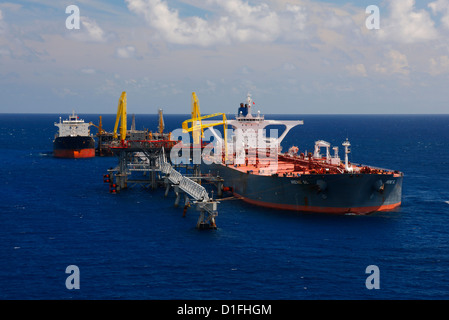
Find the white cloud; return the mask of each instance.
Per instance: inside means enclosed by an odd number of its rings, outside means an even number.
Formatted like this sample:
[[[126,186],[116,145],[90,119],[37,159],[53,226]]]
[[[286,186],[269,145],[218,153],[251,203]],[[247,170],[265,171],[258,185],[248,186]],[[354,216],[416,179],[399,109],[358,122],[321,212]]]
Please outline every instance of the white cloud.
[[[0,12],[0,34],[6,33],[5,32],[6,28],[6,24],[3,19],[3,14],[1,9]]]
[[[350,65],[346,66],[346,70],[348,71],[350,75],[354,76],[358,76],[367,77],[367,72],[364,64],[353,64],[355,65]]]
[[[280,33],[280,18],[276,12],[272,11],[268,5],[264,3],[252,7],[248,2],[243,2],[240,0],[235,0],[221,1],[219,0],[215,2],[224,9],[225,15],[221,20],[221,27],[228,27],[227,31],[230,37],[239,42],[256,41],[260,41],[264,42],[268,41],[272,41],[278,37]]]
[[[410,71],[408,60],[407,56],[395,50],[391,50],[388,54],[388,56],[390,59],[390,68],[391,68],[390,72],[394,74],[395,73],[405,75],[409,75]]]
[[[380,29],[378,33],[380,38],[384,40],[391,40],[397,42],[409,44],[423,41],[434,40],[439,36],[434,22],[430,16],[430,13],[424,9],[416,10],[415,5],[415,0],[389,0],[390,16],[382,20]]]
[[[64,88],[60,89],[54,88],[52,89],[53,93],[62,98],[64,98],[68,96],[76,96],[79,94],[71,89],[67,88]]]
[[[287,71],[295,71],[297,69],[295,65],[292,63],[287,62],[282,65],[282,70]]]
[[[158,0],[126,0],[129,10],[139,15],[143,15],[148,24],[166,41],[177,44],[189,44],[203,46],[249,42],[270,42],[296,33],[304,28],[306,16],[300,6],[287,5],[283,11],[274,11],[267,3],[261,3],[257,5],[252,5],[241,0],[211,0],[207,3],[214,7],[219,14],[207,20],[197,16],[181,18],[178,10],[171,9],[166,1]]]
[[[307,24],[307,12],[305,8],[298,5],[294,5],[286,4],[286,10],[288,18],[282,17],[282,19],[280,20],[282,32],[282,36],[287,40],[292,40],[303,39],[307,36],[305,32]]]
[[[82,26],[87,30],[87,34],[88,34],[91,40],[100,42],[105,41],[105,34],[103,30],[99,27],[95,21],[90,19],[86,17],[82,17],[81,20]]]
[[[396,50],[390,50],[386,55],[385,63],[379,64],[374,65],[374,70],[378,73],[386,75],[394,75],[394,74],[406,76],[410,75],[410,69],[407,56],[403,54]]]
[[[105,99],[126,89],[146,102],[149,91],[155,100],[175,92],[182,92],[186,96],[194,90],[204,94],[203,101],[214,101],[214,95],[220,95],[227,102],[250,91],[268,101],[274,101],[280,96],[293,100],[321,103],[320,97],[324,91],[329,99],[335,101],[347,95],[339,93],[353,91],[355,99],[340,109],[346,112],[367,93],[376,91],[379,100],[387,100],[388,91],[409,83],[412,89],[406,91],[416,93],[425,81],[433,88],[433,94],[443,87],[449,73],[449,58],[447,41],[449,24],[449,0],[430,0],[422,4],[412,0],[385,0],[381,12],[381,30],[368,30],[365,26],[365,6],[353,1],[266,0],[128,0],[115,8],[116,14],[85,9],[81,11],[81,30],[65,30],[64,25],[64,11],[61,19],[55,4],[49,0],[44,0],[53,10],[46,10],[45,6],[27,6],[15,11],[0,3],[0,71],[3,75],[15,72],[23,83],[32,84],[46,82],[48,88],[59,88],[54,94],[80,100],[88,90],[98,93],[98,98]],[[209,112],[218,112],[213,103],[208,106],[204,103]],[[170,96],[170,101],[181,101],[185,98]],[[41,36],[40,41],[30,37],[33,33]],[[98,9],[107,2],[95,1]],[[293,106],[280,112],[296,111]],[[39,74],[47,74],[44,80]],[[327,111],[325,106],[318,110]]]
[[[219,34],[225,31],[218,28],[212,29],[205,20],[197,17],[193,18],[189,21],[185,21],[180,18],[178,11],[170,9],[166,3],[159,0],[127,0],[129,10],[137,14],[144,16],[149,25],[158,31],[163,38],[172,43],[184,44],[193,43],[204,45],[208,45],[214,39],[218,37],[222,38],[224,34]]]
[[[86,74],[95,74],[96,72],[96,70],[92,68],[83,68],[85,69],[81,69],[81,73]]]
[[[435,15],[439,13],[443,13],[443,17],[441,19],[442,24],[445,28],[449,29],[449,0],[437,0],[437,1],[429,3],[428,6],[432,11]]]
[[[215,92],[217,87],[217,86],[215,82],[210,80],[206,80],[207,91],[208,90],[210,92]]]
[[[136,48],[133,46],[126,46],[124,47],[120,47],[116,49],[116,56],[119,58],[126,59],[135,57]]]
[[[429,60],[430,66],[430,74],[433,75],[437,75],[449,72],[449,57],[446,55],[436,58],[432,58]]]
[[[449,1],[447,0],[438,0],[428,4],[428,7],[431,8],[432,12],[435,14],[437,14],[439,12],[447,9],[449,5]]]
[[[22,5],[14,3],[2,2],[4,3],[0,3],[0,9],[3,8],[5,10],[13,11],[17,11],[21,9],[22,9]]]
[[[103,43],[114,38],[114,35],[111,33],[107,33],[100,27],[96,21],[86,16],[81,15],[80,19],[81,23],[81,26],[79,30],[74,29],[69,31],[69,35],[76,40],[86,42],[92,42]]]

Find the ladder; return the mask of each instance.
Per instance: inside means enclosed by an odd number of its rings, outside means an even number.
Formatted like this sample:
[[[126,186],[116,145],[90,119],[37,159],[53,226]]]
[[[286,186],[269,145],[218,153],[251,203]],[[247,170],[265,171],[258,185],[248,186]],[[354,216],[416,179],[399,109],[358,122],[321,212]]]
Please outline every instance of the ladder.
[[[216,228],[215,219],[218,216],[217,207],[218,202],[210,198],[205,188],[201,185],[189,178],[183,175],[172,167],[171,164],[166,161],[164,153],[160,156],[161,171],[171,183],[193,199],[198,211],[200,211],[200,216],[196,227],[200,229],[207,228]]]

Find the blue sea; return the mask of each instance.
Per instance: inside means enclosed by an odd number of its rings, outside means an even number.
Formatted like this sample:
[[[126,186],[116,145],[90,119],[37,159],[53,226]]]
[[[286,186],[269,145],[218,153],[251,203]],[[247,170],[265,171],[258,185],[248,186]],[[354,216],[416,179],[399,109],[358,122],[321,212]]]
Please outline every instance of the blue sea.
[[[115,195],[109,193],[108,185],[103,183],[103,174],[119,163],[115,157],[70,160],[52,158],[52,142],[57,129],[53,124],[59,120],[59,114],[0,114],[0,299],[62,299],[231,300],[425,299],[423,300],[449,299],[449,115],[266,115],[267,119],[304,120],[304,125],[294,128],[283,142],[284,151],[294,144],[302,151],[313,151],[314,141],[322,139],[343,150],[341,144],[347,137],[353,146],[350,161],[404,172],[402,207],[394,212],[377,213],[367,216],[340,216],[286,212],[256,207],[237,200],[222,201],[218,207],[217,230],[196,230],[198,214],[192,207],[183,219],[182,208],[175,208],[173,192],[166,198],[162,189],[153,191],[137,186]],[[136,115],[137,129],[157,130],[157,115]],[[65,269],[72,265],[78,266],[80,289],[67,290],[66,281],[70,275]],[[165,115],[166,130],[176,130],[188,116],[181,115]],[[367,289],[367,266],[378,266],[377,279],[379,289]],[[103,115],[103,124],[106,130],[112,130],[116,115]],[[83,115],[79,117],[97,124],[99,115]]]

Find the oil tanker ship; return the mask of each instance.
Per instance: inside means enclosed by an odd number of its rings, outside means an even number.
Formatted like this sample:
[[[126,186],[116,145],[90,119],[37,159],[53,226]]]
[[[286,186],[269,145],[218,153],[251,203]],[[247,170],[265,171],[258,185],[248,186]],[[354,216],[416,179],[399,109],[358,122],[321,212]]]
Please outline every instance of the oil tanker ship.
[[[254,205],[277,209],[307,212],[339,214],[367,214],[379,211],[391,211],[401,205],[403,173],[399,171],[353,164],[348,161],[351,143],[347,140],[342,143],[345,157],[343,161],[339,158],[338,147],[333,147],[331,152],[331,144],[322,140],[316,141],[313,153],[298,153],[298,148],[293,146],[286,153],[281,153],[281,142],[292,128],[303,124],[303,121],[266,120],[263,115],[251,113],[252,100],[249,94],[246,105],[241,104],[235,120],[226,120],[226,125],[232,125],[234,134],[229,141],[222,139],[220,133],[210,127],[215,142],[212,151],[202,155],[201,171],[223,178],[224,188],[243,200]],[[270,125],[284,126],[286,130],[278,137],[267,137],[264,128]],[[203,127],[213,126],[213,120],[201,121]]]
[[[53,156],[59,158],[90,158],[95,156],[95,141],[93,137],[90,133],[90,123],[86,123],[76,115],[74,111],[68,120],[62,120],[60,116],[59,122],[55,122],[55,126],[60,129],[53,142]]]

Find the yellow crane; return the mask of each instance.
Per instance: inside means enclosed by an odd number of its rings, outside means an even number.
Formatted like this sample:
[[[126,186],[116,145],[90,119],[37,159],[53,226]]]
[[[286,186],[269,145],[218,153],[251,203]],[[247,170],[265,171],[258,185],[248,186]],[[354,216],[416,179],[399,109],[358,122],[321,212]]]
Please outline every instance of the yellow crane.
[[[159,134],[162,136],[164,129],[165,126],[163,116],[163,110],[161,109],[159,109],[159,124],[158,126]]]
[[[223,113],[216,113],[204,116],[201,116],[199,102],[195,92],[192,92],[192,110],[191,114],[192,118],[184,121],[182,124],[182,128],[184,132],[192,132],[193,142],[197,145],[201,143],[201,140],[204,136],[204,129],[220,125],[223,125],[224,137],[225,154],[225,158],[227,158],[227,132],[226,115]],[[222,121],[206,124],[202,124],[202,120],[212,118],[212,117],[223,116]],[[189,128],[189,123],[193,124]]]
[[[103,129],[102,124],[102,116],[99,116],[99,124],[98,126],[91,122],[89,124],[97,128],[98,130],[97,136],[104,135],[102,134],[107,134],[107,132]]]
[[[117,113],[116,120],[114,128],[113,137],[114,139],[118,139],[117,131],[120,120],[121,120],[120,129],[120,138],[122,142],[126,139],[127,129],[127,101],[126,92],[122,92],[121,96],[119,100]]]

